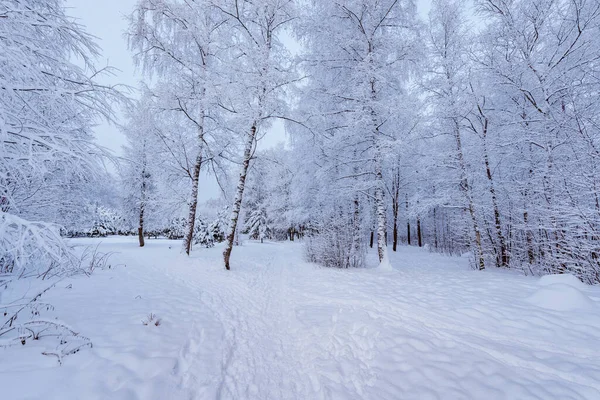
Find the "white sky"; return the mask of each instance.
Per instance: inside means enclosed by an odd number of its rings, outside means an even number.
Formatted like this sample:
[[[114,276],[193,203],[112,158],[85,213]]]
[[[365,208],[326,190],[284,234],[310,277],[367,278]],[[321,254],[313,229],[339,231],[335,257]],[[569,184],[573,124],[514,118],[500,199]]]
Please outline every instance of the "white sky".
[[[87,32],[97,37],[97,41],[102,49],[102,56],[98,63],[98,67],[108,65],[119,69],[114,77],[110,77],[107,83],[118,84],[124,84],[134,87],[138,86],[143,77],[133,64],[131,54],[128,50],[124,32],[127,27],[125,16],[130,14],[137,0],[66,0],[67,14],[78,19],[80,23],[86,27]],[[125,143],[124,137],[115,126],[104,123],[96,127],[96,135],[99,144],[119,154],[121,153],[121,148]],[[269,147],[285,140],[283,123],[276,123],[271,131],[263,140],[262,147]],[[204,186],[206,190],[199,195],[202,202],[218,194],[218,187],[212,179],[207,178]],[[423,18],[427,16],[430,6],[431,0],[417,0],[419,11]]]

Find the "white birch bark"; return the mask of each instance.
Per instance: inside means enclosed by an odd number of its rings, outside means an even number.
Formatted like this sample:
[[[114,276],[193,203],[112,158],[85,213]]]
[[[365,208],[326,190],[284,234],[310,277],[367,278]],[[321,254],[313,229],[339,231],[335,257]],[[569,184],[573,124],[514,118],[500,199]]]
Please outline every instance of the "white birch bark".
[[[199,121],[198,132],[198,139],[199,147],[192,175],[192,187],[189,202],[189,210],[186,228],[186,234],[183,245],[183,250],[188,255],[190,254],[196,217],[199,185],[199,179],[203,158],[202,153],[204,141],[204,119],[205,113],[202,109]]]
[[[248,170],[254,147],[256,142],[256,137],[257,129],[255,123],[248,134],[244,152],[244,156],[242,166],[232,210],[228,231],[226,238],[226,247],[223,253],[225,266],[226,270],[230,270],[230,258],[234,243],[236,230],[243,198],[243,196]]]

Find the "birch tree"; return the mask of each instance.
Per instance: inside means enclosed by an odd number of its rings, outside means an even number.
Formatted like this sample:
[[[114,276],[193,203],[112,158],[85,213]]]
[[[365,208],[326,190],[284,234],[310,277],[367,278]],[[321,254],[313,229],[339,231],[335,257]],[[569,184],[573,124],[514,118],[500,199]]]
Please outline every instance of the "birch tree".
[[[295,2],[291,0],[229,0],[215,5],[225,17],[231,19],[234,36],[234,43],[229,55],[229,66],[237,96],[230,99],[229,111],[237,115],[238,127],[246,132],[243,136],[243,152],[239,177],[234,196],[226,240],[226,246],[223,253],[225,268],[230,270],[230,259],[233,248],[249,168],[258,140],[268,127],[273,118],[284,117],[285,102],[281,97],[286,87],[295,80],[287,50],[281,42],[280,35],[295,18],[294,9]]]
[[[137,222],[137,231],[140,248],[145,246],[144,236],[149,221],[156,219],[155,213],[158,205],[158,198],[157,187],[159,171],[165,165],[154,158],[159,151],[158,142],[159,138],[155,135],[156,126],[153,113],[154,109],[151,105],[149,96],[147,94],[131,108],[128,114],[128,120],[123,130],[127,140],[127,144],[123,150],[123,162],[120,171],[122,189],[124,196],[126,214]]]
[[[465,130],[464,122],[471,110],[471,105],[467,98],[470,69],[468,42],[470,36],[465,15],[465,2],[460,0],[435,0],[432,5],[432,10],[430,14],[430,59],[431,71],[426,87],[431,96],[431,100],[435,107],[435,112],[439,120],[441,130],[452,138],[454,150],[451,154],[456,172],[455,181],[462,195],[464,207],[468,212],[471,224],[472,238],[471,242],[474,249],[476,267],[481,270],[485,269],[485,264],[481,229],[475,196],[465,154],[464,141]]]
[[[581,162],[593,165],[597,134],[594,124],[596,105],[590,101],[589,93],[595,91],[598,83],[589,77],[597,73],[599,44],[593,35],[600,23],[600,3],[593,1],[559,1],[503,2],[492,0],[478,2],[479,9],[491,21],[482,38],[482,67],[498,82],[497,93],[502,94],[493,106],[502,122],[517,139],[519,151],[512,154],[521,154],[527,163],[517,159],[515,165],[522,165],[520,172],[525,182],[525,190],[515,191],[528,197],[515,202],[523,205],[514,217],[523,229],[518,234],[529,249],[525,251],[531,265],[537,263],[553,265],[552,269],[560,272],[570,270],[586,275],[581,269],[584,264],[592,271],[597,271],[597,262],[593,261],[597,246],[595,239],[596,226],[591,216],[596,213],[594,190],[580,190],[595,187],[594,179],[584,172],[590,170]],[[506,169],[512,175],[518,171]],[[575,227],[587,226],[582,231]]]
[[[384,161],[397,136],[397,122],[407,97],[407,84],[414,69],[414,62],[418,57],[418,22],[414,2],[396,0],[369,2],[357,0],[338,2],[310,2],[305,22],[300,30],[308,49],[306,67],[311,73],[315,88],[311,96],[320,98],[320,105],[331,115],[344,115],[344,122],[328,134],[346,135],[357,146],[349,152],[343,163],[352,167],[344,178],[364,178],[370,187],[364,192],[371,193],[375,208],[378,256],[382,267],[388,267],[386,233],[386,190],[384,176]]]
[[[215,129],[214,121],[218,120],[219,104],[219,94],[222,89],[220,73],[223,71],[220,56],[226,41],[228,31],[225,26],[228,16],[218,11],[218,3],[207,0],[201,0],[192,2],[176,0],[139,0],[133,13],[130,17],[129,37],[131,49],[135,52],[136,60],[151,77],[154,73],[165,81],[172,81],[174,90],[167,95],[177,104],[174,110],[182,113],[196,132],[197,143],[192,172],[186,233],[182,250],[190,254],[196,218],[199,181],[204,155],[207,150],[207,136]]]

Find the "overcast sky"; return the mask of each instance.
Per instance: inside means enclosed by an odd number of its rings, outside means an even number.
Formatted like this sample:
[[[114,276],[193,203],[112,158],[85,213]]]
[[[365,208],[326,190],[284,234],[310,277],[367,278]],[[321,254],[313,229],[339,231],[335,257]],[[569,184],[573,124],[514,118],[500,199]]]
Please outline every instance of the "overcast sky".
[[[109,65],[118,69],[116,76],[110,78],[110,84],[122,83],[137,88],[143,77],[133,64],[131,54],[128,50],[124,32],[127,27],[125,16],[130,14],[137,0],[66,0],[66,4],[69,8],[68,14],[78,19],[80,23],[86,27],[87,32],[97,37],[97,41],[102,49],[102,55],[98,66]],[[101,124],[96,129],[96,134],[99,144],[110,149],[118,154],[121,153],[121,148],[125,143],[125,139],[116,127],[106,124]],[[282,123],[276,125],[263,141],[262,147],[269,147],[285,140]],[[200,194],[201,200],[206,200],[218,194],[218,187],[212,180],[206,179],[205,186],[207,190]],[[420,14],[425,18],[429,10],[431,0],[417,0]]]

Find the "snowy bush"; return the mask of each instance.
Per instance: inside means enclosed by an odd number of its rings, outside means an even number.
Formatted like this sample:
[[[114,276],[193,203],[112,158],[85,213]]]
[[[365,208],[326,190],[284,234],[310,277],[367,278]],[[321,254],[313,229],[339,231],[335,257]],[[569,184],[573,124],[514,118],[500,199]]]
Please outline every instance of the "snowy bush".
[[[270,238],[272,230],[269,223],[266,210],[264,207],[260,207],[250,212],[248,218],[246,222],[245,231],[251,239],[256,240],[260,240],[261,242],[265,239]]]
[[[216,219],[210,224],[208,228],[211,233],[214,242],[221,243],[225,241],[225,237],[228,226],[229,213],[229,209],[230,208],[226,207],[218,213]]]
[[[214,241],[212,233],[202,219],[197,219],[195,224],[193,242],[196,245],[200,245],[204,247],[209,248],[214,246]]]
[[[73,257],[60,235],[59,228],[55,225],[39,222],[31,222],[11,214],[0,212],[0,278],[10,276],[15,278],[42,277],[46,278],[50,276],[64,274],[72,267]]]
[[[364,246],[356,241],[350,225],[338,224],[337,225],[332,223],[324,226],[316,233],[311,234],[306,241],[305,249],[307,258],[310,261],[327,267],[344,268],[360,268],[365,266],[366,258],[366,250]]]
[[[156,314],[152,313],[150,313],[146,318],[142,320],[142,324],[145,326],[151,326],[153,325],[157,327],[161,325],[162,321]]]
[[[22,239],[25,244],[31,241],[27,237],[28,233],[35,232],[43,242],[36,242],[27,247],[36,250],[32,253],[39,255],[37,261],[25,258],[27,264],[21,264],[22,260],[18,260],[9,268],[4,268],[0,273],[0,347],[5,347],[19,345],[24,346],[34,342],[45,342],[39,345],[43,355],[55,357],[60,364],[65,356],[77,353],[83,348],[92,346],[91,339],[81,335],[62,321],[48,316],[54,309],[53,305],[43,301],[43,297],[66,278],[81,273],[89,275],[99,268],[110,268],[108,261],[111,254],[100,253],[95,250],[86,249],[80,257],[75,257],[64,244],[61,237],[56,234],[44,237],[40,227],[29,227],[24,232]],[[52,250],[57,248],[64,252],[56,254]],[[17,254],[26,254],[16,246]],[[41,279],[22,279],[28,277]],[[37,271],[32,267],[37,266]]]
[[[44,318],[42,314],[49,313],[54,310],[53,305],[41,301],[42,296],[47,292],[55,287],[59,280],[36,291],[32,295],[14,298],[9,302],[0,302],[0,347],[6,347],[16,345],[26,346],[32,341],[42,341],[47,338],[51,343],[43,345],[44,350],[40,354],[56,357],[58,362],[62,365],[62,359],[68,355],[74,354],[86,347],[92,347],[91,340],[75,331],[60,320]],[[8,283],[4,283],[4,290],[8,289]],[[26,286],[29,292],[30,284]],[[14,292],[19,293],[19,289]]]
[[[95,216],[93,224],[91,228],[88,232],[88,236],[93,237],[105,237],[109,235],[115,235],[125,231],[124,227],[124,219],[116,211],[103,207],[97,207],[95,211]]]
[[[187,223],[185,218],[174,218],[164,232],[166,237],[171,240],[175,240],[182,239],[184,236]]]

